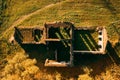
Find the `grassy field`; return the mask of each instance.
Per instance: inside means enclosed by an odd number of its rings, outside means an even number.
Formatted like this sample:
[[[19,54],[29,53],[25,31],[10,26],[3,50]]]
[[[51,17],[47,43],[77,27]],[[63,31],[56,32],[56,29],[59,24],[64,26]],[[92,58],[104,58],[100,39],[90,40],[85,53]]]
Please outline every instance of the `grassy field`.
[[[38,79],[36,80],[42,79],[49,80],[47,79],[56,80],[89,80],[119,80],[120,76],[120,49],[120,17],[120,1],[118,0],[0,0],[0,66],[1,72],[5,73],[5,75],[0,75],[0,79],[4,80],[8,78],[9,79],[12,75],[11,80],[12,78],[21,79]],[[14,46],[8,41],[11,36],[14,32],[14,26],[39,26],[43,27],[45,22],[54,22],[57,21],[64,21],[73,22],[75,27],[92,27],[103,26],[107,29],[109,41],[107,48],[107,54],[105,55],[76,55],[75,57],[75,61],[77,66],[72,68],[45,68],[43,65],[44,61],[47,56],[45,50],[43,53],[39,50],[34,52],[35,51],[28,53],[30,57],[25,57],[25,55],[20,54],[21,58],[20,56],[19,58],[17,52],[23,53],[23,49],[19,45],[15,44]],[[90,34],[85,35],[83,34],[84,32],[81,33],[82,36],[78,35],[75,35],[85,39],[90,38],[87,40],[91,39],[90,35],[91,36],[96,40],[96,34],[97,33],[88,35]],[[37,73],[31,68],[25,66],[29,65],[28,66],[32,65],[35,69],[36,67],[33,66],[37,66],[39,69]],[[14,60],[19,61],[18,64],[15,64]],[[87,44],[94,44],[88,41],[87,41]],[[25,62],[29,61],[33,62],[28,64]],[[21,72],[22,70],[25,71],[23,75]],[[91,45],[93,50],[95,45]],[[33,59],[34,58],[38,61],[33,60],[29,60],[29,59]],[[35,48],[39,49],[42,47],[36,47]],[[21,65],[25,64],[23,63],[27,64],[22,67]],[[11,68],[14,72],[12,74],[11,70]],[[16,72],[13,69],[15,67]],[[30,46],[31,51],[32,47]],[[23,60],[22,57],[25,58]],[[20,59],[20,61],[18,60],[16,59]],[[29,75],[25,74],[29,73]],[[82,43],[81,46],[83,46]],[[86,46],[82,47],[83,48]],[[40,57],[43,56],[45,57]],[[29,72],[32,71],[34,72]]]
[[[3,0],[4,6],[6,6],[5,10],[4,8],[3,18],[3,22],[1,26],[1,32],[5,30],[12,25],[15,21],[24,16],[33,12],[46,6],[50,4],[53,4],[60,1],[58,0],[46,0],[48,1],[42,0],[34,0],[36,1],[28,0],[27,1],[21,0],[16,1],[14,0],[5,0],[4,2]]]
[[[111,29],[112,23],[118,20],[119,20],[120,16],[119,8],[119,4],[120,2],[116,0],[114,1],[112,0],[108,2],[109,1],[103,0],[95,0],[97,1],[91,0],[87,1],[77,0],[76,1],[70,0],[65,0],[67,1],[61,0],[53,0],[41,1],[37,0],[33,1],[31,0],[25,1],[19,0],[21,1],[15,1],[13,0],[9,2],[9,0],[8,0],[9,4],[7,3],[9,7],[5,9],[4,20],[3,24],[2,25],[1,32],[5,30],[7,28],[11,27],[15,21],[17,21],[32,13],[33,13],[38,10],[41,9],[41,10],[30,16],[24,19],[20,22],[14,23],[17,24],[13,26],[15,26],[19,25],[24,26],[36,26],[34,25],[40,26],[44,26],[45,21],[46,22],[63,21],[69,21],[74,23],[75,27],[86,26],[103,26],[107,27],[109,37],[112,41],[112,42],[116,41],[112,38],[118,39],[118,34],[115,29]],[[109,32],[114,32],[112,33],[116,36],[113,37]],[[116,28],[119,26],[117,25],[114,27]],[[13,32],[13,27],[12,30]],[[116,29],[118,30],[120,29]]]
[[[115,19],[111,13],[103,4],[105,4],[104,2],[99,0],[99,2],[98,3],[91,0],[92,1],[86,2],[88,1],[84,2],[83,0],[83,2],[79,0],[74,1],[70,0],[71,1],[67,1],[51,6],[35,15],[32,16],[26,20],[22,23],[20,24],[23,25],[36,25],[34,24],[40,25],[42,26],[45,22],[60,21],[67,21],[74,22],[76,27],[83,26],[107,26],[111,22],[115,21]],[[80,4],[81,2],[81,6]]]

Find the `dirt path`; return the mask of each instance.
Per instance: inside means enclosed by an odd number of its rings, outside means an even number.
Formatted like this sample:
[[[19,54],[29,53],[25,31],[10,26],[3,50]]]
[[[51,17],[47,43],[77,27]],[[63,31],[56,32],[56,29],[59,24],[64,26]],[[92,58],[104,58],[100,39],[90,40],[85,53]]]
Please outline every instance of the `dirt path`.
[[[67,0],[59,2],[56,2],[58,3],[48,5],[44,7],[33,12],[27,15],[25,15],[21,17],[16,21],[7,29],[2,33],[2,36],[0,36],[0,39],[9,34],[8,33],[8,32],[13,29],[13,28],[21,23],[25,20],[34,15],[44,10],[56,5],[62,4],[64,2],[69,1]]]

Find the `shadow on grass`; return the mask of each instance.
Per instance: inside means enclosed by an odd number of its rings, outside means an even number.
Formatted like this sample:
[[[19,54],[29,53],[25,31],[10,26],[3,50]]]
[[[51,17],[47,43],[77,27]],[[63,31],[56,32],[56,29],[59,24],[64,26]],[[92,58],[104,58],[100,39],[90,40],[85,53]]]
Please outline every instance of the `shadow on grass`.
[[[43,44],[21,44],[21,46],[29,56],[29,57],[33,59],[34,57],[37,61],[41,61],[41,62],[45,61],[45,60],[47,57],[47,49],[45,45]]]
[[[111,58],[110,60],[109,56],[105,55],[99,55],[85,54],[84,55],[80,54],[75,54],[74,58],[75,60],[75,66],[73,67],[58,68],[57,67],[40,67],[40,69],[43,68],[41,69],[45,71],[42,72],[49,74],[51,74],[51,75],[57,72],[60,73],[63,78],[67,79],[72,78],[76,79],[80,76],[78,75],[87,74],[94,78],[95,76],[101,74],[103,72],[105,72],[106,67],[110,66],[112,63]],[[87,73],[84,69],[87,67],[89,71],[89,73]]]
[[[96,55],[90,54],[74,54],[74,60],[75,66],[73,67],[58,68],[56,67],[44,67],[44,62],[47,57],[52,54],[52,50],[50,55],[50,51],[48,55],[47,51],[47,47],[44,45],[20,45],[25,49],[26,53],[28,53],[30,57],[31,58],[36,58],[37,62],[37,65],[43,73],[54,75],[57,72],[65,79],[73,78],[76,79],[80,76],[78,75],[87,74],[93,78],[97,77],[96,76],[96,75],[100,75],[101,73],[106,72],[106,68],[114,64],[115,64],[119,65],[120,63],[120,59],[117,54],[115,49],[112,46],[110,42],[108,42],[107,46],[106,50],[107,48],[107,54],[103,55],[97,54]],[[83,69],[87,67],[89,70],[88,74],[87,72]],[[61,47],[59,47],[61,50],[62,45]],[[55,46],[59,46],[58,44]],[[63,55],[62,57],[64,57]]]
[[[49,33],[49,38],[58,39],[65,39],[70,38],[70,33],[69,35],[70,29],[68,28],[63,28],[65,29],[61,28],[55,28],[51,27],[50,29],[49,27],[48,35]]]
[[[28,55],[29,53],[29,57],[32,58],[36,58],[38,62],[42,62],[40,61],[44,62],[45,62],[45,61],[47,58],[53,60],[55,60],[55,51],[57,50],[58,61],[69,61],[70,53],[69,55],[70,48],[67,44],[66,48],[65,46],[62,42],[58,42],[54,41],[56,42],[49,42],[49,45],[47,46],[43,44],[21,44],[21,46],[25,51]]]
[[[117,43],[115,47],[112,47],[112,44],[108,41],[107,49],[108,53],[108,54],[113,62],[118,65],[120,64],[120,59],[119,54],[120,54],[118,49],[117,49],[120,45],[118,44]]]
[[[74,67],[62,68],[51,67],[49,68],[43,68],[45,69],[45,73],[52,74],[56,72],[60,73],[63,78],[65,78],[69,79],[71,77],[75,79],[76,79],[80,76],[78,75],[86,74],[86,71],[84,71],[85,66],[86,67],[90,70],[88,74],[90,76],[93,78],[97,77],[96,76],[96,75],[100,75],[101,73],[106,72],[106,68],[111,66],[112,65],[116,64],[119,65],[120,63],[120,59],[116,53],[115,49],[113,48],[110,42],[109,41],[106,50],[107,48],[107,54],[103,55],[97,54],[96,55],[92,54],[75,54],[74,57],[75,65]]]
[[[74,43],[74,50],[82,50],[80,51],[84,50],[89,51],[94,51],[98,49],[98,46],[96,41],[95,41],[91,35],[92,32],[88,30],[79,30],[81,31],[77,30],[75,31],[74,40],[75,40]]]

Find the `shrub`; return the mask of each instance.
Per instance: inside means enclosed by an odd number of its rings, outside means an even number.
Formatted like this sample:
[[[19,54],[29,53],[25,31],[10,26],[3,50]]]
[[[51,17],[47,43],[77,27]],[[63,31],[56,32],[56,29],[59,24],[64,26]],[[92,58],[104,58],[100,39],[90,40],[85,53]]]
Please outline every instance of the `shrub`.
[[[84,75],[79,75],[79,76],[78,80],[94,80],[87,74],[82,74]]]
[[[0,80],[8,80],[12,79],[13,80],[13,79],[18,80],[27,80],[25,79],[33,80],[34,79],[34,75],[39,71],[39,68],[36,66],[34,65],[38,62],[34,59],[30,59],[28,58],[29,56],[24,53],[16,53],[16,55],[10,60],[8,60],[8,63],[5,67],[3,73],[2,71],[3,76],[2,74],[2,79]]]

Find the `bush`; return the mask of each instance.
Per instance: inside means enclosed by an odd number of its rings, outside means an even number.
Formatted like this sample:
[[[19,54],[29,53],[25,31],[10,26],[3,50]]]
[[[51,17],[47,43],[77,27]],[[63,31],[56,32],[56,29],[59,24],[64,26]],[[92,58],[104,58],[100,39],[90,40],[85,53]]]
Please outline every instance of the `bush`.
[[[34,79],[34,75],[39,71],[39,68],[36,66],[34,65],[38,62],[34,59],[30,59],[27,57],[29,56],[24,53],[16,53],[16,55],[10,60],[8,60],[8,63],[5,67],[3,72],[2,73],[2,79],[0,80],[8,80],[12,79],[19,80],[29,80],[27,79],[32,80]]]

